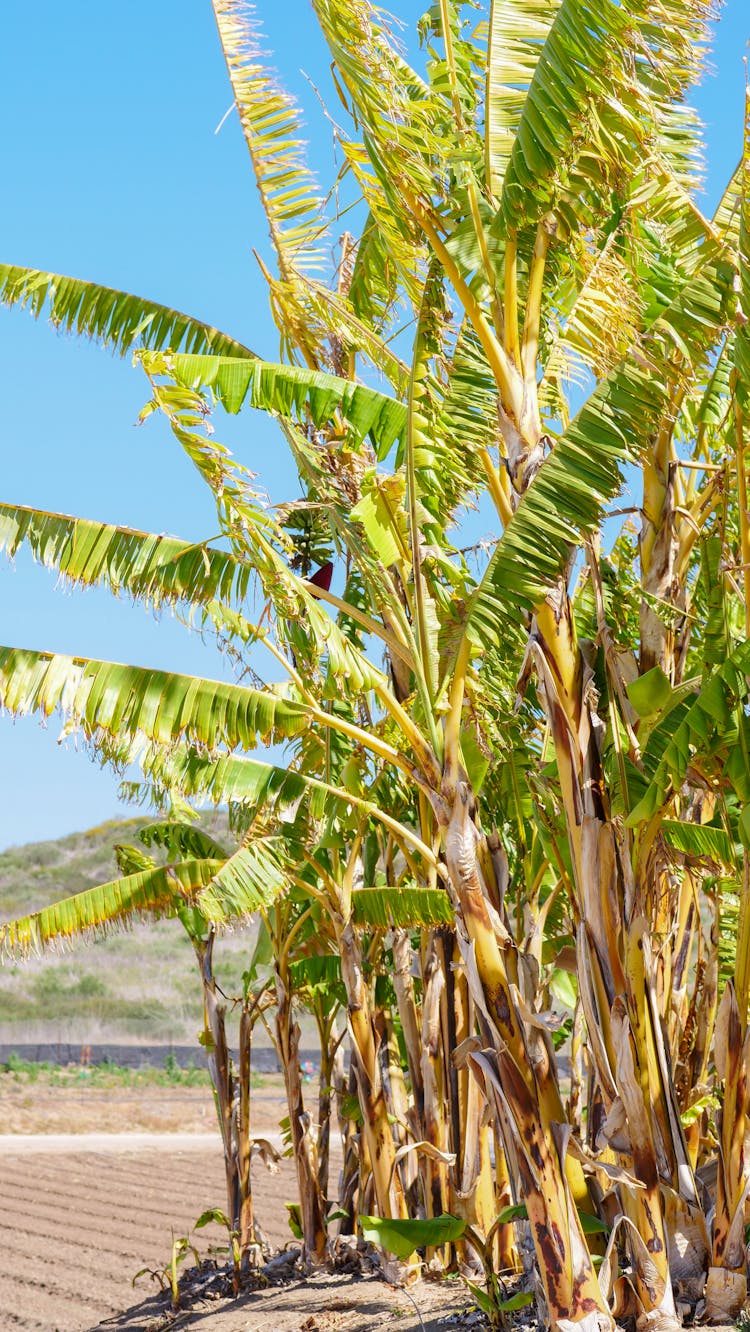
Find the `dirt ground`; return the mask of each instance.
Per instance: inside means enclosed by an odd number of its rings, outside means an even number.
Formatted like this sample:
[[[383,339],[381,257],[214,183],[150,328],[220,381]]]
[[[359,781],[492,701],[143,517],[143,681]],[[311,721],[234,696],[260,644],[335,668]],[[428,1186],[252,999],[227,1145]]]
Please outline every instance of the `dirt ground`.
[[[104,1323],[95,1332],[167,1332],[167,1327],[199,1329],[203,1332],[373,1332],[377,1329],[395,1332],[459,1332],[460,1328],[484,1332],[486,1322],[474,1311],[469,1311],[466,1291],[444,1282],[420,1282],[408,1292],[390,1287],[377,1277],[364,1278],[335,1274],[325,1274],[241,1296],[237,1301],[223,1301],[220,1308],[207,1300],[184,1315],[184,1319],[168,1324],[152,1316],[156,1301],[148,1302],[119,1319]]]
[[[217,1133],[216,1114],[209,1086],[167,1086],[61,1087],[38,1082],[15,1081],[5,1076],[0,1087],[0,1133],[19,1133],[162,1132],[178,1131]],[[253,1118],[257,1134],[278,1129],[279,1121],[286,1113],[281,1078],[268,1076],[252,1094]]]
[[[239,1300],[212,1300],[210,1285],[199,1302],[172,1322],[158,1282],[145,1274],[132,1286],[139,1268],[162,1269],[168,1260],[173,1238],[188,1234],[200,1213],[210,1206],[225,1206],[223,1163],[209,1091],[201,1088],[119,1090],[103,1096],[93,1089],[32,1088],[33,1103],[25,1106],[12,1086],[0,1095],[0,1332],[155,1332],[166,1327],[192,1327],[207,1332],[367,1332],[381,1325],[399,1332],[448,1332],[448,1328],[478,1326],[471,1314],[458,1325],[451,1315],[470,1306],[465,1289],[453,1283],[422,1283],[407,1294],[372,1278],[364,1279],[338,1274],[292,1282],[243,1295]],[[293,1162],[286,1159],[274,1175],[258,1164],[254,1173],[254,1202],[270,1243],[280,1247],[291,1243],[284,1202],[296,1198]],[[255,1133],[274,1133],[284,1112],[278,1084],[255,1091]],[[222,1230],[214,1224],[190,1235],[202,1256],[225,1242]],[[125,1133],[165,1133],[163,1141],[132,1149]]]

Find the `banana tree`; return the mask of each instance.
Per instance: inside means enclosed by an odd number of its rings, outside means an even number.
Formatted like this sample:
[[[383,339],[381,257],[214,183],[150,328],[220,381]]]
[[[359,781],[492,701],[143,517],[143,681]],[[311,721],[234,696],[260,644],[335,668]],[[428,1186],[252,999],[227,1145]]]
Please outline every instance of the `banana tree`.
[[[190,939],[197,961],[203,1001],[203,1030],[198,1037],[207,1058],[224,1157],[227,1193],[227,1213],[231,1230],[237,1234],[238,1258],[232,1275],[236,1294],[241,1270],[260,1258],[262,1231],[256,1227],[252,1200],[251,1171],[252,1139],[250,1110],[252,1030],[261,1013],[266,994],[263,986],[251,998],[245,992],[240,1011],[237,1067],[230,1054],[227,1035],[226,1000],[218,986],[214,968],[216,931],[197,905],[174,892],[171,909]],[[143,828],[138,836],[144,845],[161,847],[172,861],[190,852],[202,860],[227,861],[230,853],[200,829],[177,818]],[[156,868],[156,859],[137,847],[121,845],[114,848],[118,866],[123,875]]]
[[[207,1058],[224,1157],[229,1225],[238,1238],[238,1266],[234,1275],[235,1282],[250,1263],[258,1263],[264,1235],[253,1213],[250,1157],[257,1148],[268,1165],[275,1167],[277,1152],[268,1141],[251,1134],[251,1042],[253,1028],[268,1002],[267,986],[259,985],[240,1000],[239,1045],[236,1067],[228,1047],[226,1008],[214,971],[215,927],[202,912],[198,903],[198,889],[212,881],[231,860],[230,854],[195,824],[174,817],[142,828],[140,835],[142,845],[162,849],[170,859],[163,865],[141,847],[121,845],[114,849],[121,878],[86,890],[31,915],[0,923],[0,953],[18,960],[64,943],[73,944],[102,937],[137,920],[150,923],[165,916],[178,919],[194,946],[200,976],[204,1021],[199,1039]],[[271,900],[282,881],[272,873],[272,852],[256,846],[251,865],[247,861],[244,873],[252,875],[257,890]]]
[[[374,1191],[381,1214],[403,1223],[409,1207],[378,1074],[377,1017],[362,986],[354,900],[372,830],[390,839],[416,890],[450,903],[456,943],[423,942],[421,982],[432,978],[444,1022],[423,1029],[452,1070],[453,1146],[481,1186],[485,1234],[492,1228],[485,1149],[469,1164],[479,1105],[490,1107],[497,1143],[495,1204],[508,1188],[522,1205],[551,1327],[608,1328],[620,1312],[637,1312],[644,1326],[677,1327],[684,1311],[735,1316],[746,1296],[743,1244],[748,922],[745,805],[749,799],[745,716],[750,548],[746,493],[748,161],[709,218],[696,204],[700,130],[683,97],[700,70],[711,6],[700,0],[561,2],[493,1],[486,10],[440,0],[422,20],[426,76],[412,69],[371,0],[312,0],[350,127],[336,131],[359,234],[343,233],[339,268],[328,283],[318,275],[326,209],[302,157],[296,110],[268,73],[236,0],[214,0],[219,36],[269,230],[275,273],[266,268],[283,363],[266,362],[218,331],[130,296],[32,270],[0,267],[0,297],[123,350],[134,348],[151,388],[145,414],[164,413],[182,450],[214,492],[227,551],[3,505],[0,532],[10,551],[24,543],[73,581],[126,589],[151,604],[189,604],[244,657],[262,642],[283,674],[283,685],[232,685],[15,649],[0,651],[0,697],[10,711],[61,709],[108,758],[134,754],[181,797],[264,804],[283,841],[284,808],[303,798],[341,814],[344,845],[308,849],[340,954]],[[262,506],[249,475],[204,427],[212,409],[262,408],[276,418],[299,472],[300,494],[274,514]],[[717,940],[705,931],[719,869],[737,889],[739,943],[733,975],[717,1007]],[[682,1124],[696,1083],[709,1084],[713,1057],[720,1105],[716,1196],[707,1203],[699,1182],[710,1139]],[[557,972],[573,978],[573,1080],[566,1103],[546,1008]],[[240,867],[201,887],[201,909],[219,916],[252,909],[255,891]],[[626,479],[639,488],[637,538],[612,539],[610,508]],[[401,965],[402,1025],[411,1031],[411,1090],[424,1115],[429,1066],[416,1067],[412,1001]],[[328,542],[320,576],[296,544],[302,519]],[[482,501],[494,534],[471,555],[466,510]],[[248,757],[257,742],[293,742],[287,768]],[[598,1272],[587,1216],[612,1230]],[[617,1272],[618,1239],[629,1254],[628,1272]],[[437,1169],[432,1204],[449,1196]]]

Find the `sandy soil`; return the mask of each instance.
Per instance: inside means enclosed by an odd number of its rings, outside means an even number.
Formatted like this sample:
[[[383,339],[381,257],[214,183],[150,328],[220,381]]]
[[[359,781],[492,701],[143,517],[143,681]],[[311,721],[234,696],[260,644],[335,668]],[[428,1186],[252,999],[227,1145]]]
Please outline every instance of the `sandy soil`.
[[[403,1332],[447,1332],[453,1311],[468,1307],[466,1291],[452,1283],[421,1283],[408,1295],[377,1280],[338,1275],[300,1280],[226,1300],[203,1299],[173,1322],[158,1282],[145,1275],[132,1285],[140,1268],[162,1269],[169,1259],[172,1237],[187,1234],[202,1210],[225,1204],[223,1162],[216,1129],[210,1095],[201,1088],[158,1088],[100,1095],[92,1088],[81,1094],[58,1088],[34,1088],[33,1118],[11,1089],[0,1094],[0,1099],[0,1244],[0,1332],[155,1332],[168,1326],[218,1332],[368,1332],[379,1325]],[[293,1163],[285,1159],[274,1176],[257,1164],[253,1184],[256,1210],[272,1246],[290,1244],[284,1201],[297,1197]],[[277,1086],[255,1092],[255,1132],[276,1135],[283,1107]],[[190,1235],[202,1256],[224,1243],[223,1230],[213,1225]],[[28,1131],[45,1125],[58,1136],[41,1138]],[[24,1136],[7,1134],[17,1124]],[[464,1326],[477,1326],[471,1316]]]
[[[32,1329],[36,1332],[80,1332],[104,1325],[132,1329],[149,1326],[158,1312],[149,1296],[161,1286],[146,1274],[132,1288],[135,1272],[144,1267],[160,1270],[169,1259],[172,1237],[187,1234],[202,1211],[211,1206],[225,1207],[223,1165],[217,1137],[206,1136],[201,1146],[193,1142],[187,1151],[170,1147],[127,1149],[120,1140],[117,1151],[63,1151],[58,1143],[52,1151],[16,1151],[4,1140],[0,1202],[0,1329]],[[255,1203],[270,1243],[278,1247],[291,1241],[283,1202],[295,1198],[294,1165],[286,1159],[275,1176],[258,1166],[254,1182]],[[221,1227],[212,1225],[190,1236],[202,1256],[226,1241]],[[138,1309],[121,1323],[116,1316],[136,1302]]]
[[[148,1150],[165,1151],[169,1154],[212,1151],[215,1144],[213,1135],[207,1132],[152,1132],[136,1131],[117,1133],[91,1132],[72,1134],[0,1134],[0,1160],[7,1156],[68,1154],[105,1155],[133,1154]],[[282,1134],[272,1133],[264,1136],[264,1141],[270,1142],[279,1151],[283,1150]]]
[[[198,1153],[147,1151],[107,1154],[66,1152],[23,1154],[5,1150],[2,1162],[2,1191],[0,1195],[0,1242],[4,1257],[0,1277],[0,1328],[32,1329],[36,1332],[78,1332],[95,1327],[131,1305],[137,1297],[131,1281],[141,1267],[161,1268],[169,1257],[172,1229],[177,1236],[187,1233],[204,1207],[223,1204],[223,1169],[217,1141]],[[201,1251],[222,1241],[218,1226],[201,1231]],[[293,1184],[289,1162],[284,1163],[284,1175],[273,1180],[273,1191],[281,1185],[288,1195]],[[273,1236],[278,1243],[287,1239],[278,1225]],[[150,1281],[141,1278],[140,1290],[150,1291]]]
[[[16,1082],[5,1076],[0,1087],[0,1132],[17,1134],[113,1132],[130,1131],[160,1132],[179,1131],[212,1133],[216,1131],[216,1117],[210,1087],[164,1086],[96,1088],[84,1085],[80,1088],[50,1086],[43,1083]],[[286,1113],[281,1079],[269,1077],[252,1093],[253,1119],[258,1133],[275,1130]]]
[[[485,1332],[486,1324],[475,1312],[467,1312],[467,1293],[453,1283],[422,1281],[407,1292],[390,1287],[376,1277],[363,1278],[334,1274],[326,1274],[247,1294],[234,1301],[222,1301],[221,1307],[206,1300],[170,1325],[176,1328],[193,1328],[202,1332],[373,1332],[382,1328],[394,1332],[457,1332],[461,1328]],[[170,1324],[152,1316],[158,1302],[151,1300],[119,1319],[103,1324],[96,1332],[164,1332]]]

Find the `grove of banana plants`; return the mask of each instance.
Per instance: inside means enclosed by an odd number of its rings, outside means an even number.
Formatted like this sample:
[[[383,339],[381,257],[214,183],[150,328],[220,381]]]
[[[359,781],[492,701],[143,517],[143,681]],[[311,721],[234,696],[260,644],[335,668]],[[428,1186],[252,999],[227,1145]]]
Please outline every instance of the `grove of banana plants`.
[[[174,309],[72,277],[1,264],[0,300],[134,358],[149,416],[159,413],[215,500],[219,538],[183,539],[1,503],[0,546],[11,555],[25,547],[70,585],[103,587],[154,608],[176,607],[215,639],[236,670],[236,684],[13,646],[0,648],[0,702],[7,714],[57,714],[155,816],[140,846],[119,848],[119,878],[0,927],[0,946],[11,959],[142,919],[176,916],[193,940],[203,989],[207,1051],[224,1150],[236,1283],[262,1250],[262,1218],[253,1215],[251,1053],[258,1020],[271,1030],[284,1075],[303,1261],[325,1266],[344,1233],[375,1243],[388,1276],[408,1284],[424,1268],[463,1275],[494,1328],[530,1300],[552,1332],[735,1321],[747,1302],[750,931],[750,250],[750,113],[742,160],[711,217],[699,207],[702,134],[688,99],[707,57],[713,0],[438,0],[420,20],[418,65],[373,0],[311,0],[334,76],[338,178],[322,186],[308,169],[298,111],[268,61],[255,14],[238,0],[212,0],[219,39],[268,231],[255,239],[281,344],[275,360]],[[287,503],[271,505],[257,476],[221,444],[223,413],[268,413],[300,479]],[[212,971],[223,930],[253,914],[260,924],[240,997],[239,1052],[228,1051],[226,1003]],[[299,1015],[312,1014],[321,1044],[319,1086],[301,1078]],[[211,803],[227,808],[236,844],[225,848],[202,832],[194,811]],[[332,1179],[329,1146],[341,1134],[344,1169]]]

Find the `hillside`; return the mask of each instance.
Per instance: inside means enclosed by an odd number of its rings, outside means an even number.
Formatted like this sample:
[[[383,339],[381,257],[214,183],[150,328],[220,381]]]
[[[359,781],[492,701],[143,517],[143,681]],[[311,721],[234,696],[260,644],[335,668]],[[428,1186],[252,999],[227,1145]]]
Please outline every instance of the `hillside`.
[[[193,949],[178,920],[165,920],[148,925],[140,923],[100,939],[71,945],[63,951],[23,961],[0,961],[0,1042],[54,1041],[92,1043],[115,1041],[188,1043],[196,1039],[202,1020],[200,984]],[[0,921],[30,912],[118,875],[113,849],[116,843],[138,843],[138,830],[152,819],[142,818],[114,821],[52,841],[29,844],[0,853]],[[254,936],[252,925],[228,932],[215,946],[216,973],[224,993],[238,994]],[[219,842],[231,843],[224,815],[205,816],[203,825]]]

